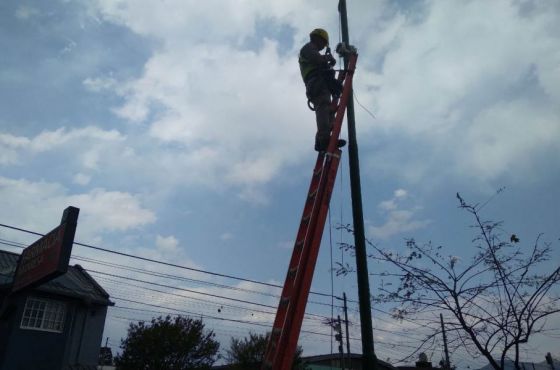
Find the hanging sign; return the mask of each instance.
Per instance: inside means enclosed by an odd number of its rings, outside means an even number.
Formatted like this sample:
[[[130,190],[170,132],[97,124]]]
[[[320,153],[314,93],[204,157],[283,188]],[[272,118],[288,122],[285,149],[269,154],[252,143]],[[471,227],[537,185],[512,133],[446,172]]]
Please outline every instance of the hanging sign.
[[[79,209],[75,207],[68,207],[64,211],[60,225],[23,250],[19,258],[13,281],[12,292],[39,285],[55,278],[67,272],[77,224]]]

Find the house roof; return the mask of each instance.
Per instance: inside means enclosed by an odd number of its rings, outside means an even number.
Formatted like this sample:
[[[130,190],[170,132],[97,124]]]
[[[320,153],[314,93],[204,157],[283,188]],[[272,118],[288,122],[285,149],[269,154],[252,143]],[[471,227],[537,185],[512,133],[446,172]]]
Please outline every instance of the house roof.
[[[308,356],[302,357],[303,361],[308,364],[319,363],[325,361],[334,360],[338,361],[340,354],[336,353],[328,354]],[[354,360],[363,361],[363,354],[351,353],[349,354],[344,354],[345,359],[349,358]],[[380,367],[386,369],[394,369],[393,365],[379,359],[377,359],[377,362]]]
[[[339,361],[340,356],[337,352],[332,354],[327,354],[307,356],[301,358],[307,369],[313,370],[334,369],[340,369],[340,368],[331,366],[326,364],[326,362],[333,361]],[[397,369],[390,364],[384,361],[378,359],[378,365],[380,369],[387,370],[394,370]],[[363,357],[362,354],[351,353],[344,355],[345,359],[350,358],[355,361],[362,361]],[[217,370],[230,370],[235,368],[235,365],[229,365],[221,365],[213,366],[212,369]],[[254,368],[256,369],[260,368],[259,364],[255,364]]]
[[[109,294],[83,269],[80,265],[68,266],[68,272],[35,288],[33,290],[81,299],[89,303],[93,303],[105,305],[115,305],[109,299]],[[12,283],[13,278],[17,265],[19,255],[8,251],[0,250],[0,290],[5,289]]]

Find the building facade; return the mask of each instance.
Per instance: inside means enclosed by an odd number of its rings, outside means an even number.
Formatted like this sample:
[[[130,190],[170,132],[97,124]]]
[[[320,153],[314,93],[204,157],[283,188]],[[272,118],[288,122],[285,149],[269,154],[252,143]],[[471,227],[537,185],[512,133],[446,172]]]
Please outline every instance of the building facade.
[[[18,255],[7,251],[0,251],[0,370],[39,370],[96,369],[98,361],[104,326],[108,306],[113,305],[107,292],[79,265],[69,266],[67,273],[37,287],[29,290],[24,290],[15,294],[10,294],[12,279],[17,265]]]

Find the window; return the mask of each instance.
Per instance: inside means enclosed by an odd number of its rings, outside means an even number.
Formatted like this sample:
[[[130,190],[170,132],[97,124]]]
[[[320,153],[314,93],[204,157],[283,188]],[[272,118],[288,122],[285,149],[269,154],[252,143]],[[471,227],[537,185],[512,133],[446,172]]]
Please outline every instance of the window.
[[[21,323],[21,328],[26,329],[41,330],[57,332],[61,332],[63,331],[66,308],[64,303],[51,300],[34,298],[28,297],[26,303]]]

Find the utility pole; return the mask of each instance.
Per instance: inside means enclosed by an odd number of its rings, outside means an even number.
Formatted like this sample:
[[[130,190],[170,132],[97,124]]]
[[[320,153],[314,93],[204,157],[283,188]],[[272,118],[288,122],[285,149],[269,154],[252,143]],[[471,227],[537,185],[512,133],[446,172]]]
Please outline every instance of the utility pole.
[[[450,369],[450,365],[449,354],[448,349],[446,336],[443,318],[443,316],[440,312],[440,318],[442,331],[443,337],[444,346],[445,356],[445,369],[449,370]]]
[[[340,357],[340,367],[343,369],[345,369],[344,361],[343,342],[342,331],[341,320],[340,315],[338,315],[337,320],[337,325],[339,329],[339,348],[338,346]]]
[[[548,352],[545,357],[547,363],[550,365],[551,369],[551,370],[555,370],[554,363],[554,361],[552,357],[550,352]]]
[[[344,306],[343,306],[345,318],[346,341],[347,351],[348,362],[349,366],[351,361],[350,356],[350,351],[349,332],[349,326],[347,308],[347,300],[345,292],[343,292],[343,298]]]
[[[362,205],[358,150],[356,135],[353,95],[351,91],[347,106],[347,115],[349,142],[349,162],[354,232],[358,289],[361,327],[363,362],[363,368],[370,370],[377,370],[377,359],[374,350],[373,333],[368,270]],[[338,8],[340,13],[342,37],[342,41],[349,46],[349,36],[347,15],[346,0],[339,0]],[[348,66],[348,58],[346,56],[343,61],[346,69]]]

